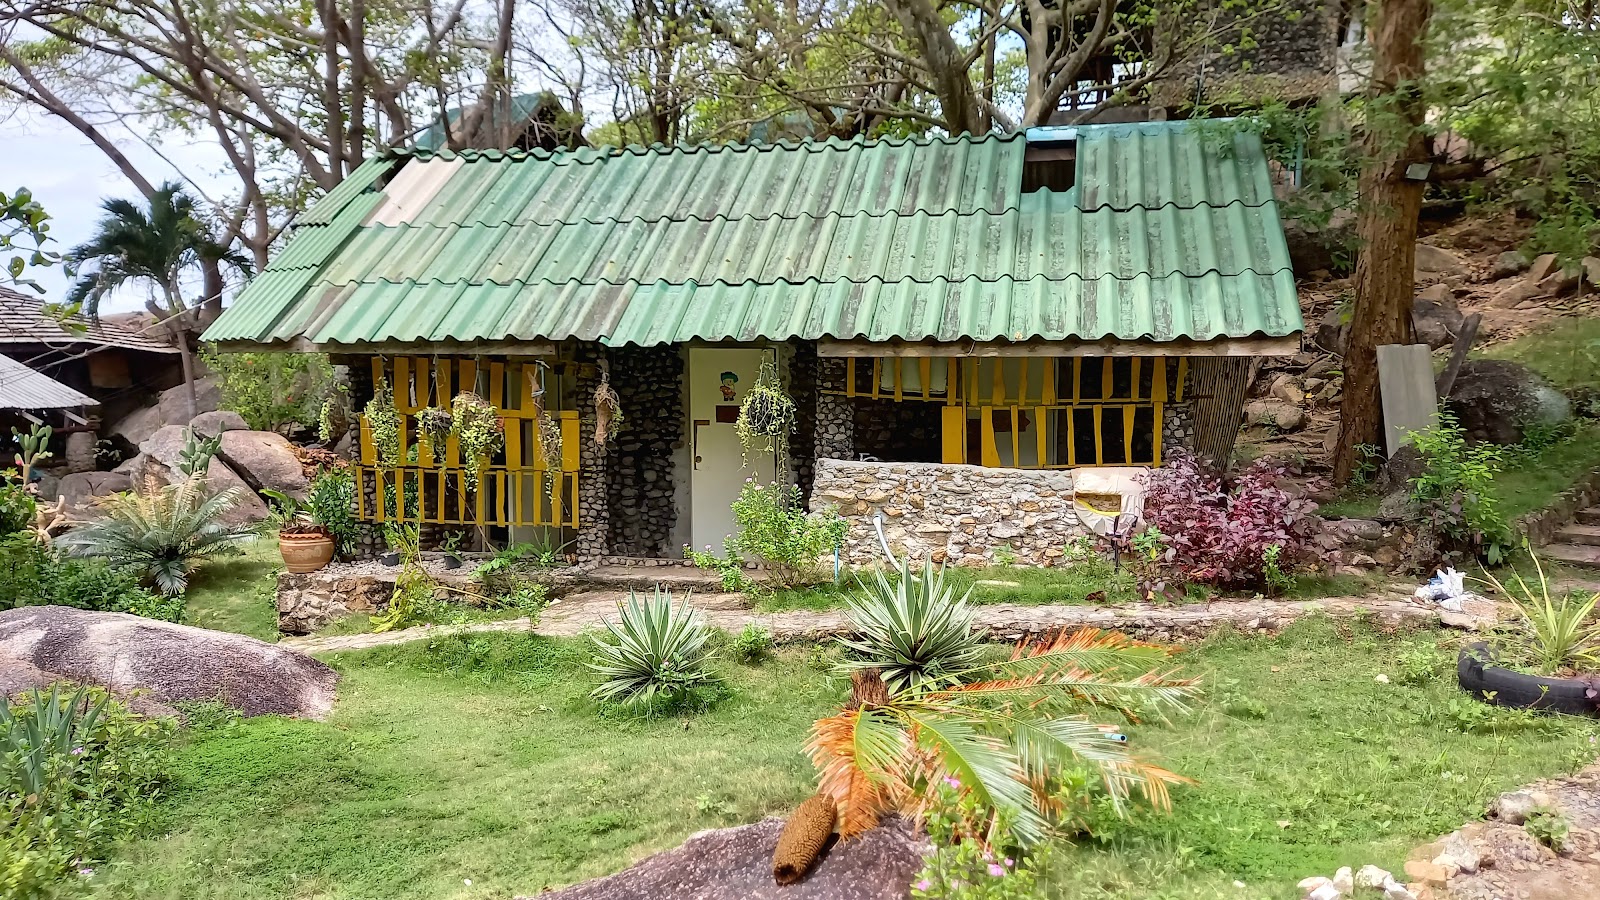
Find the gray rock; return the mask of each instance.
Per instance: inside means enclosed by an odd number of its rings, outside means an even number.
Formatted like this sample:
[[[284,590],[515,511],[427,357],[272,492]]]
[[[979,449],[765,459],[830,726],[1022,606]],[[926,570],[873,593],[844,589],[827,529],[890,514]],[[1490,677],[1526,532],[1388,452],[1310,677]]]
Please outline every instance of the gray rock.
[[[1410,495],[1409,490],[1398,490],[1383,497],[1380,502],[1377,514],[1380,520],[1393,521],[1410,521],[1415,519],[1419,512],[1417,505]]]
[[[1444,404],[1457,418],[1470,440],[1506,445],[1520,443],[1526,426],[1535,423],[1554,426],[1571,418],[1571,406],[1567,398],[1530,368],[1514,362],[1499,360],[1471,360],[1463,366]]]
[[[1546,253],[1536,257],[1528,267],[1526,281],[1534,283],[1540,282],[1559,270],[1558,255]]]
[[[217,410],[220,404],[220,387],[213,376],[205,376],[196,380],[196,415],[189,416],[185,388],[182,384],[161,392],[155,404],[129,413],[108,428],[108,433],[123,438],[135,446],[141,445],[163,427],[185,424],[198,415]]]
[[[135,485],[167,485],[179,480],[178,469],[187,438],[185,426],[169,425],[160,429],[140,447],[142,453],[116,470],[125,471]],[[265,518],[268,511],[266,505],[251,486],[219,457],[213,457],[207,468],[206,481],[211,491],[236,490],[240,496],[240,503],[225,519],[231,523],[258,521]],[[230,435],[240,432],[226,432],[224,440]]]
[[[616,874],[538,896],[537,900],[904,900],[928,850],[927,843],[900,819],[890,819],[882,826],[852,840],[833,844],[808,874],[796,884],[779,887],[772,875],[772,858],[784,820],[771,818],[751,825],[702,832],[690,837],[682,846],[651,856]]]
[[[13,658],[54,676],[123,692],[142,692],[160,702],[218,700],[249,716],[268,714],[323,718],[332,707],[337,674],[328,666],[308,656],[244,636],[147,619],[127,614],[96,612],[53,606],[19,608],[0,613],[0,656]]]
[[[1491,811],[1499,820],[1512,825],[1521,825],[1536,810],[1553,808],[1555,801],[1545,792],[1522,789],[1501,794],[1492,805]]]
[[[129,490],[133,487],[129,475],[118,472],[82,472],[63,476],[58,487],[58,496],[65,499],[68,508],[78,513],[86,512],[93,508],[94,498]]]
[[[226,410],[216,410],[199,414],[188,425],[196,434],[211,437],[230,431],[249,431],[249,425],[238,412]]]
[[[1386,882],[1393,880],[1392,873],[1377,866],[1368,864],[1355,873],[1353,883],[1355,887],[1378,890],[1382,888]]]
[[[1413,445],[1407,444],[1399,448],[1381,467],[1378,474],[1377,485],[1380,492],[1386,494],[1398,491],[1409,491],[1411,480],[1420,476],[1424,472],[1425,466],[1421,455]]]
[[[1413,301],[1412,316],[1418,341],[1427,344],[1434,349],[1452,346],[1464,320],[1463,314],[1453,306],[1419,296]]]
[[[1332,882],[1334,887],[1343,895],[1347,895],[1353,892],[1354,886],[1352,868],[1347,866],[1338,869],[1335,874]]]
[[[1458,256],[1450,251],[1420,242],[1416,245],[1415,260],[1415,271],[1419,278],[1426,276],[1462,276],[1467,274],[1466,266]]]
[[[1289,404],[1277,399],[1265,399],[1248,402],[1244,408],[1245,424],[1252,426],[1268,426],[1277,428],[1280,432],[1294,432],[1303,427],[1305,422],[1305,414],[1299,406]]]
[[[1505,251],[1498,255],[1492,264],[1491,273],[1493,278],[1498,279],[1510,277],[1525,271],[1529,265],[1529,261],[1521,251]]]
[[[302,498],[308,484],[298,457],[293,453],[290,442],[283,436],[273,432],[247,431],[226,431],[221,437],[220,457],[247,484],[257,490],[271,489]]]
[[[1416,895],[1405,885],[1392,878],[1382,886],[1384,900],[1417,900]]]
[[[1481,860],[1479,850],[1459,832],[1454,832],[1443,839],[1441,853],[1433,859],[1434,864],[1448,868],[1452,865],[1461,872],[1471,874],[1478,870]]]
[[[1298,377],[1288,373],[1282,373],[1273,378],[1268,389],[1268,395],[1272,398],[1277,399],[1294,406],[1298,407],[1305,401],[1305,392],[1304,385]]]
[[[1311,328],[1313,342],[1324,351],[1342,356],[1347,348],[1350,325],[1340,308],[1336,307],[1323,315]]]

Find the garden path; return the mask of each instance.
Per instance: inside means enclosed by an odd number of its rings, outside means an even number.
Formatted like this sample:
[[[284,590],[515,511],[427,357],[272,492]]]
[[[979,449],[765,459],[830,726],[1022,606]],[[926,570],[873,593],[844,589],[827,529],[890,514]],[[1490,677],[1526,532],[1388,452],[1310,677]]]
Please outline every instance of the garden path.
[[[1162,640],[1192,639],[1226,626],[1245,631],[1274,631],[1303,616],[1320,613],[1335,617],[1373,616],[1389,625],[1438,625],[1439,611],[1394,594],[1295,601],[1269,600],[1231,600],[1189,605],[1126,604],[1113,606],[992,604],[975,607],[977,623],[997,639],[1011,641],[1063,628],[1094,626]],[[618,602],[626,598],[626,591],[604,590],[575,593],[552,603],[537,622],[528,618],[455,626],[422,626],[378,634],[283,638],[279,645],[308,653],[328,653],[399,644],[455,633],[531,632],[548,636],[572,636],[600,626],[603,619],[616,616]],[[769,629],[778,642],[813,641],[840,635],[849,629],[843,610],[761,613],[748,608],[748,598],[740,594],[705,593],[692,595],[692,603],[712,626],[735,632],[752,623]]]

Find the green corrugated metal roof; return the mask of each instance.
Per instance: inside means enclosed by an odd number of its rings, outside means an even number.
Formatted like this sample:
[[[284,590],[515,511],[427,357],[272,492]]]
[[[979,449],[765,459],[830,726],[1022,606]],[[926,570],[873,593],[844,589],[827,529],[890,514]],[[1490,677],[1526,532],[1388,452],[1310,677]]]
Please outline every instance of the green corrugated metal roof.
[[[344,184],[308,217],[291,242],[205,335],[212,340],[272,343],[303,337],[321,345],[389,341],[597,340],[617,344],[729,338],[1004,339],[1197,339],[1292,335],[1303,326],[1260,142],[1246,133],[1184,123],[1150,123],[918,141],[822,141],[793,145],[445,153],[414,158],[384,186],[381,171],[360,192],[340,197]],[[1067,192],[1021,192],[1026,142],[1078,142],[1077,187]]]

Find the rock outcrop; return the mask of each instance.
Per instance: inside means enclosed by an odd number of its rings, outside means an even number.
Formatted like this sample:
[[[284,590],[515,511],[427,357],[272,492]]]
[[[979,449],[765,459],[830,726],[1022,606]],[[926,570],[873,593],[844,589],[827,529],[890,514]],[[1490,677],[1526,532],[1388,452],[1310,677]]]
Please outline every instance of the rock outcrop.
[[[1519,443],[1523,438],[1525,427],[1532,424],[1555,425],[1571,418],[1570,401],[1532,369],[1517,363],[1501,360],[1471,360],[1463,366],[1444,405],[1455,415],[1469,439],[1507,445]]]
[[[331,668],[311,657],[244,636],[158,621],[120,613],[95,612],[56,606],[17,608],[0,613],[0,669],[11,669],[13,660],[60,679],[100,685],[124,695],[143,696],[164,704],[186,701],[220,701],[248,716],[272,714],[322,719],[331,709],[338,676]]]
[[[784,821],[775,817],[751,825],[702,832],[689,838],[681,847],[651,856],[620,873],[538,896],[538,900],[909,900],[911,882],[921,867],[928,845],[901,820],[895,819],[849,842],[834,843],[805,877],[796,883],[779,887],[773,878],[772,859]]]
[[[106,433],[121,438],[134,446],[140,446],[164,426],[188,424],[192,416],[188,413],[186,389],[182,384],[162,392],[154,405],[133,411],[112,425]],[[221,400],[220,387],[214,377],[206,376],[196,380],[196,415],[218,410]]]

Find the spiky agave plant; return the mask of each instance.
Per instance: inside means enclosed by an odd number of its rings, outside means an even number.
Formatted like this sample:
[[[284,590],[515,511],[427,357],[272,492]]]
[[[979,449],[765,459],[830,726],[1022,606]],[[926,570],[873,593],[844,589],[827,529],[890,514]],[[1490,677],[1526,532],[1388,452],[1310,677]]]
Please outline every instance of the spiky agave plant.
[[[1172,649],[1134,641],[1121,634],[1086,628],[1018,646],[1010,658],[953,671],[937,682],[927,682],[816,722],[806,748],[819,774],[819,792],[835,799],[844,839],[873,828],[890,811],[919,817],[943,780],[950,779],[969,792],[989,817],[1001,816],[1025,845],[1044,840],[1062,807],[1062,774],[1085,767],[1097,773],[1119,811],[1133,792],[1140,792],[1155,808],[1170,808],[1169,785],[1185,779],[1131,754],[1122,736],[1084,716],[1086,708],[1110,707],[1132,721],[1142,714],[1182,710],[1196,683],[1163,670]],[[974,833],[983,834],[988,822],[974,822]]]
[[[892,693],[944,683],[952,673],[973,667],[983,655],[982,636],[974,631],[975,613],[967,604],[970,591],[957,600],[951,587],[946,585],[944,571],[925,560],[921,574],[914,574],[907,561],[900,561],[898,578],[892,580],[879,570],[872,579],[859,579],[861,594],[848,602],[847,613],[854,627],[854,635],[839,641],[859,658],[844,664],[848,668],[877,668]]]
[[[115,494],[99,500],[105,518],[77,528],[56,541],[74,555],[101,557],[116,565],[126,566],[141,573],[145,579],[170,597],[184,593],[190,574],[203,560],[233,551],[238,543],[258,534],[256,525],[227,523],[223,518],[240,504],[242,494],[234,488],[210,494],[202,477],[196,476],[152,491]]]
[[[605,681],[591,693],[595,699],[634,705],[677,702],[695,688],[715,682],[715,675],[707,665],[711,657],[708,642],[712,632],[685,599],[674,605],[671,593],[657,586],[649,598],[641,598],[631,590],[626,604],[619,604],[620,620],[603,619],[603,625],[614,643],[595,636],[595,661],[588,666],[605,677]]]
[[[1523,656],[1543,673],[1553,675],[1568,669],[1591,671],[1600,664],[1600,626],[1592,622],[1595,610],[1600,604],[1600,591],[1588,596],[1576,593],[1552,598],[1548,581],[1537,556],[1533,557],[1538,578],[1536,586],[1530,584],[1519,574],[1513,573],[1511,584],[1504,583],[1488,572],[1483,581],[1508,598],[1523,621],[1523,630],[1509,631],[1502,640],[1517,655]]]

